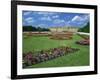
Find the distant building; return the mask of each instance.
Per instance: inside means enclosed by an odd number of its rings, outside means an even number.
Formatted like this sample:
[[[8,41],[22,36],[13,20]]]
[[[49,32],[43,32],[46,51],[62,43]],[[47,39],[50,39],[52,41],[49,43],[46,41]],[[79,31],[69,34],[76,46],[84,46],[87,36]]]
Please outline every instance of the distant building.
[[[79,28],[75,27],[52,27],[50,28],[49,28],[51,32],[64,32],[68,31],[69,32],[77,32]]]

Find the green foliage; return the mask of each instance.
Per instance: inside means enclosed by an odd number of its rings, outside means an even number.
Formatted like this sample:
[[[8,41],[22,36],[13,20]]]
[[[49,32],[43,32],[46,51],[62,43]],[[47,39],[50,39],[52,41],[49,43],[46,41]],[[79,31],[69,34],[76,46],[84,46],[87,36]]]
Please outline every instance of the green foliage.
[[[32,26],[23,26],[23,31],[40,31],[38,32],[45,31],[49,31],[49,29],[48,28],[44,28]]]
[[[88,21],[87,25],[82,28],[81,27],[78,31],[80,32],[84,32],[89,33],[90,31],[90,23]]]
[[[23,31],[32,31],[33,29],[33,27],[31,26],[23,26]]]

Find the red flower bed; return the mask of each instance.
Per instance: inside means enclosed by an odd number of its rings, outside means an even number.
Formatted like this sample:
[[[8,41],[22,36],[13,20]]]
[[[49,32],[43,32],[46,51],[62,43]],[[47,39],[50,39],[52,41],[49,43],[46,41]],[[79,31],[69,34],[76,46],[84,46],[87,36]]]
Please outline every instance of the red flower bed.
[[[23,64],[24,66],[22,67],[30,66],[34,64],[35,64],[45,61],[54,59],[58,57],[66,55],[70,53],[72,53],[79,50],[80,49],[76,49],[68,47],[58,47],[60,48],[55,48],[47,50],[43,50],[35,52],[31,53],[33,52],[24,53],[23,58]]]
[[[82,45],[89,45],[90,44],[90,40],[89,39],[86,39],[78,41],[75,43]]]

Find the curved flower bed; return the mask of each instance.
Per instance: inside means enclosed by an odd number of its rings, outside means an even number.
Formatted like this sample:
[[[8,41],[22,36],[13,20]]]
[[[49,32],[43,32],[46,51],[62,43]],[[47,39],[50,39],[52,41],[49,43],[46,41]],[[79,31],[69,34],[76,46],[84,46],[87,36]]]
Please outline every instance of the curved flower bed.
[[[89,45],[90,44],[90,40],[89,39],[86,39],[78,41],[77,40],[76,44],[85,45]]]
[[[61,47],[57,48],[53,48],[48,50],[43,50],[35,52],[29,52],[24,54],[23,57],[23,67],[29,66],[42,62],[54,59],[58,57],[66,55],[70,53],[73,53],[79,50],[80,49],[77,49],[69,47]]]

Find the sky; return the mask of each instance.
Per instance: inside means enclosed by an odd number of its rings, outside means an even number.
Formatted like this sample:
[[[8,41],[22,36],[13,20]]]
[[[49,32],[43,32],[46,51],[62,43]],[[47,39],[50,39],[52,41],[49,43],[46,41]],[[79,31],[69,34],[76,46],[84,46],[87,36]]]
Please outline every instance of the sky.
[[[23,11],[22,14],[22,24],[23,26],[27,26],[42,27],[46,28],[53,27],[63,27],[67,26],[76,27],[82,27],[86,25],[89,21],[90,17],[89,14],[83,13],[74,13],[60,12],[52,12],[38,11]]]

